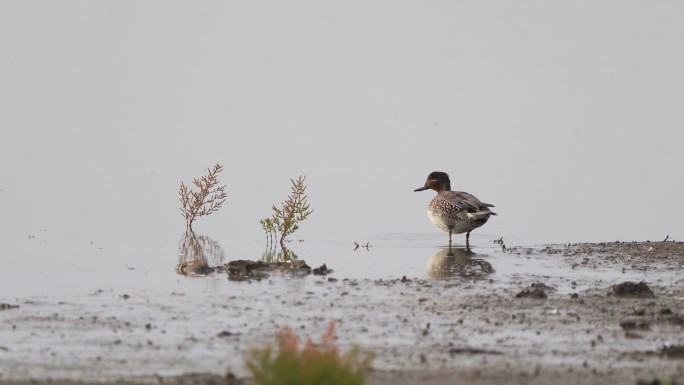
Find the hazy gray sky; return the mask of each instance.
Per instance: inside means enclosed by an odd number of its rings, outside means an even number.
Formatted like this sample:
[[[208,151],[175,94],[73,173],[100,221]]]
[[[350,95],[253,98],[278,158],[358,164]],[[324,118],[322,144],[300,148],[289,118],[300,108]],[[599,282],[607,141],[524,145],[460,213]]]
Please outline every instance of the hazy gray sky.
[[[315,1],[173,1],[4,1],[0,3],[0,176],[0,205],[3,237],[24,236],[46,229],[68,228],[77,240],[183,231],[184,222],[177,210],[176,188],[216,162],[222,163],[230,200],[222,211],[196,225],[220,241],[262,239],[258,221],[289,192],[289,179],[306,173],[311,204],[317,211],[300,231],[304,238],[325,234],[435,231],[424,212],[432,193],[413,193],[431,170],[449,172],[454,189],[468,191],[497,206],[498,216],[479,231],[505,237],[525,237],[548,241],[660,239],[667,234],[682,239],[684,182],[682,176],[684,69],[682,1],[347,1],[334,3]]]

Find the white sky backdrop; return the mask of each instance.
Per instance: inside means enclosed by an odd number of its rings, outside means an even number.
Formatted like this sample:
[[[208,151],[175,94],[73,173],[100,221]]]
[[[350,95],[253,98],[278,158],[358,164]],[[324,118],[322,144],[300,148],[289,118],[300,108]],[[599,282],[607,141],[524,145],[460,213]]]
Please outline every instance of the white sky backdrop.
[[[306,173],[313,214],[296,236],[305,239],[343,234],[437,232],[424,214],[431,192],[414,193],[431,170],[448,171],[454,189],[468,191],[495,205],[499,215],[478,232],[542,242],[663,239],[667,234],[683,241],[684,89],[684,3],[677,1],[285,1],[4,1],[0,3],[0,229],[7,240],[56,229],[77,241],[141,242],[177,236],[184,229],[176,193],[179,182],[200,175],[215,162],[223,164],[229,199],[224,209],[197,222],[196,229],[225,242],[261,240],[259,219],[270,215],[270,206],[283,200],[289,191],[289,179]]]

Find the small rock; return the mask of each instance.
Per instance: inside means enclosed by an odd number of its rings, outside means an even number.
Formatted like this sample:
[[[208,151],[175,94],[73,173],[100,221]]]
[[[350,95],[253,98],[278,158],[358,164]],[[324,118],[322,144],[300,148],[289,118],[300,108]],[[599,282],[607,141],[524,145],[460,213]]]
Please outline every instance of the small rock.
[[[663,315],[669,315],[673,313],[671,309],[667,308],[660,308],[656,313],[656,315],[662,316]]]
[[[228,262],[223,268],[227,272],[229,280],[241,281],[248,280],[259,280],[268,278],[270,273],[288,274],[294,276],[305,276],[311,273],[312,269],[302,260],[298,260],[270,262],[245,260],[237,260]]]
[[[642,335],[635,333],[631,331],[627,331],[625,334],[625,337],[631,339],[642,339],[643,337]]]
[[[659,378],[655,378],[652,380],[638,380],[637,385],[662,385],[667,384],[676,385],[679,383],[677,382],[671,381],[667,381],[667,382]]]
[[[527,298],[546,299],[547,297],[546,290],[550,289],[549,287],[541,283],[534,283],[528,288],[516,294],[516,298]]]
[[[317,268],[314,268],[312,272],[313,272],[314,275],[325,275],[329,274],[333,272],[331,269],[327,268],[326,264],[324,264]]]
[[[625,330],[633,330],[637,329],[644,330],[649,330],[650,326],[649,322],[641,319],[632,317],[629,317],[622,320],[619,325]]]
[[[647,284],[644,281],[637,283],[627,281],[613,286],[612,289],[612,294],[616,296],[623,297],[637,297],[639,298],[654,297],[654,294]]]
[[[672,345],[668,346],[665,346],[660,349],[660,353],[663,357],[670,358],[677,358],[679,359],[684,358],[684,345]]]
[[[551,291],[555,290],[554,288],[549,286],[545,284],[540,282],[535,282],[537,283],[533,283],[529,286],[532,288],[538,288],[542,289],[546,291]]]
[[[684,326],[684,316],[683,316],[679,314],[666,314],[668,315],[660,316],[659,319],[662,323],[663,322],[678,326]]]
[[[201,259],[195,259],[188,261],[180,262],[176,267],[176,272],[181,275],[189,275],[193,276],[208,275],[214,272],[216,269],[209,267],[206,261]]]

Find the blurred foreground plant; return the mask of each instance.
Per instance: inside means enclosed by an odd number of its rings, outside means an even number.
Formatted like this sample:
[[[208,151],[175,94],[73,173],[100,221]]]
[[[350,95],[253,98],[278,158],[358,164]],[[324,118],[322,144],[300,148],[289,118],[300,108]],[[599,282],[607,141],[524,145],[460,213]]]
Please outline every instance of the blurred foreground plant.
[[[371,354],[362,354],[358,346],[354,346],[346,353],[340,354],[339,350],[334,344],[335,321],[330,321],[328,328],[321,338],[320,344],[315,345],[309,337],[301,347],[299,338],[290,327],[285,327],[279,335],[277,352],[271,346],[251,351],[246,360],[246,365],[253,377],[256,385],[359,385],[365,383],[365,375],[373,358]]]
[[[182,182],[178,191],[180,198],[182,214],[186,221],[186,229],[192,232],[192,225],[195,219],[199,217],[208,215],[218,210],[225,201],[227,196],[224,190],[226,186],[219,186],[218,174],[224,169],[218,162],[212,169],[208,169],[208,174],[198,179],[193,179],[193,183],[200,191],[193,191]]]
[[[307,200],[305,180],[306,176],[300,175],[297,180],[291,180],[292,185],[290,194],[285,201],[281,203],[281,208],[272,205],[273,214],[271,217],[260,220],[262,227],[266,233],[267,239],[267,243],[272,244],[280,233],[279,242],[284,249],[284,244],[286,237],[294,233],[299,227],[299,223],[307,218],[314,210],[310,208]]]

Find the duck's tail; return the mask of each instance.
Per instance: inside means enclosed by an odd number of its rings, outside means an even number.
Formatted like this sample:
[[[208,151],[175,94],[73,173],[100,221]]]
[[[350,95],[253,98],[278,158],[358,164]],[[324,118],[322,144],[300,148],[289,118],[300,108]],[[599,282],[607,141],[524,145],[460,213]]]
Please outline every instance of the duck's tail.
[[[484,219],[492,215],[496,216],[497,214],[493,212],[488,209],[480,209],[480,210],[473,212],[471,212],[467,213],[468,218],[473,220]]]

